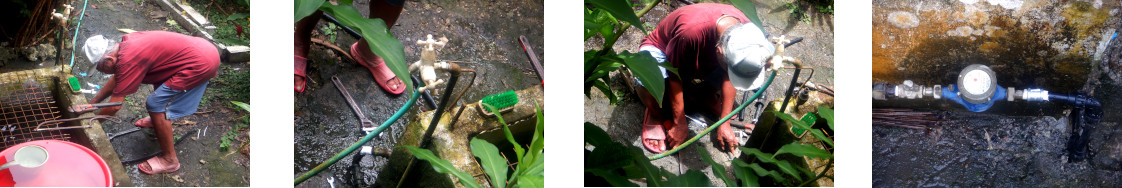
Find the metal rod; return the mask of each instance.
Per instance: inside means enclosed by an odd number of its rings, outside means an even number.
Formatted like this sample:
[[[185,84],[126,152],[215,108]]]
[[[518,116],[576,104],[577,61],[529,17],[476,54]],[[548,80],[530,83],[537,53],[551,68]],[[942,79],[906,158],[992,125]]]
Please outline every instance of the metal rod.
[[[110,120],[119,123],[122,121],[118,118],[113,116],[103,115],[93,115],[95,116],[86,117],[72,118],[66,119],[50,120],[39,123],[34,130],[39,131],[61,130],[66,129],[87,128],[91,126],[87,124],[83,124],[76,126],[59,127],[49,128],[41,128],[43,125],[55,123],[59,123],[78,120],[84,120],[88,119],[97,120]]]
[[[530,60],[530,62],[533,67],[535,71],[535,72],[544,85],[544,72],[541,64],[536,55],[530,46],[527,46],[528,42],[528,41],[525,36],[520,35],[519,38],[519,43],[520,45],[526,53]]]
[[[375,128],[373,122],[367,119],[357,104],[346,89],[341,82],[338,77],[332,75],[331,79],[334,84],[340,92],[344,97],[348,104],[353,110],[357,116],[360,122],[360,127],[363,131],[368,133]]]
[[[470,80],[469,81],[470,84],[468,86],[461,90],[461,92],[456,96],[454,101],[459,101],[460,97],[469,89],[474,85],[474,81],[476,78],[478,73],[473,69],[469,69],[465,68],[466,69],[461,69],[461,72],[471,72],[472,76]],[[455,126],[458,121],[459,118],[464,110],[467,106],[465,104],[461,103],[460,102],[460,107],[456,114],[453,117],[449,125]]]

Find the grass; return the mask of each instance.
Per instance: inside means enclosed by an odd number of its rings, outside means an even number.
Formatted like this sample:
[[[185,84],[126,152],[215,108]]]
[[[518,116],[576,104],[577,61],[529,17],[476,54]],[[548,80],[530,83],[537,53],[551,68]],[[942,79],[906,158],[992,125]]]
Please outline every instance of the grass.
[[[248,2],[243,0],[217,0],[213,1],[189,0],[183,4],[190,4],[197,11],[202,14],[217,28],[213,36],[215,40],[226,45],[243,45],[248,46],[250,37],[250,20],[249,15]],[[241,31],[239,35],[239,27]]]
[[[818,14],[833,14],[833,0],[793,0],[784,4],[784,6],[790,9],[789,12],[793,17],[801,21],[808,23],[812,20],[812,16],[817,13],[808,12],[808,10],[813,11],[817,11]]]
[[[211,100],[218,99],[225,101],[249,101],[250,75],[250,71],[246,70],[235,70],[231,66],[222,64],[218,76],[212,79],[213,86],[209,86],[214,90],[213,95],[208,96],[204,96],[204,100],[210,102]]]
[[[228,150],[232,144],[237,138],[240,134],[240,130],[249,128],[250,121],[248,113],[236,119],[237,121],[232,129],[224,134],[223,135],[220,140],[220,149],[224,150]],[[236,106],[240,109],[244,110],[245,112],[249,112],[249,104],[245,104],[240,102],[232,101],[231,104]],[[242,146],[244,147],[245,142]]]

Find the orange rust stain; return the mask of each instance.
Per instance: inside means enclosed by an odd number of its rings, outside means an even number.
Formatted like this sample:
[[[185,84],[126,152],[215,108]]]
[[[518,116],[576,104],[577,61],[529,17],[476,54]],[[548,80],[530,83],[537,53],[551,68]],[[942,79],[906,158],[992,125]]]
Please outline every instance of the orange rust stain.
[[[991,53],[994,52],[1000,48],[999,44],[998,44],[994,42],[985,42],[980,46],[979,50],[983,52]]]
[[[989,23],[990,19],[988,14],[984,12],[980,11],[972,11],[972,12],[969,16],[969,23],[974,24],[972,25],[979,26],[984,25]]]

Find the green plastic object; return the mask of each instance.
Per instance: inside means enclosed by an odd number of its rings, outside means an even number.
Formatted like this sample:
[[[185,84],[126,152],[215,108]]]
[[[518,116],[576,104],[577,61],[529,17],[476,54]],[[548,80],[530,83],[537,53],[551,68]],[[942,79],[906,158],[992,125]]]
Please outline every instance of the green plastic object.
[[[816,115],[809,113],[807,113],[799,120],[806,124],[813,126],[817,120],[818,119]],[[802,137],[802,136],[807,130],[793,126],[792,125],[791,130],[797,137]]]
[[[75,77],[72,76],[68,78],[68,80],[71,90],[75,92],[79,92],[81,89],[78,79]]]
[[[495,109],[501,109],[509,107],[514,105],[518,103],[519,101],[517,94],[512,90],[510,90],[505,92],[484,97],[481,101],[482,103],[490,105],[495,107]]]

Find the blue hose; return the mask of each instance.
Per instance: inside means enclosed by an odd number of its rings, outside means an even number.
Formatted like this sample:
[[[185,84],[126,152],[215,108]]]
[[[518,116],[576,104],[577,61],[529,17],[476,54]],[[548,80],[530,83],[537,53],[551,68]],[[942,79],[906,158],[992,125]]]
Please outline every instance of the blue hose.
[[[82,10],[76,27],[75,28],[74,32],[74,36],[72,40],[72,45],[71,50],[72,48],[71,54],[71,58],[69,66],[73,67],[75,57],[74,52],[76,51],[75,47],[78,34],[78,31],[80,28],[82,21],[84,18],[85,11],[88,4],[88,0],[84,0]]]
[[[407,112],[413,105],[420,96],[419,92],[415,89],[413,89],[412,95],[408,101],[394,114],[376,129],[368,134],[359,141],[353,144],[343,151],[326,161],[318,165],[314,168],[295,179],[294,185],[298,185],[300,184],[309,178],[316,175],[321,171],[334,164],[346,156],[353,152],[388,128],[393,123]]]

